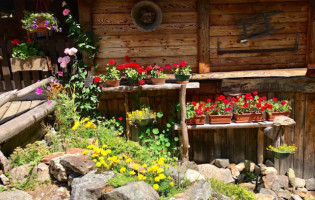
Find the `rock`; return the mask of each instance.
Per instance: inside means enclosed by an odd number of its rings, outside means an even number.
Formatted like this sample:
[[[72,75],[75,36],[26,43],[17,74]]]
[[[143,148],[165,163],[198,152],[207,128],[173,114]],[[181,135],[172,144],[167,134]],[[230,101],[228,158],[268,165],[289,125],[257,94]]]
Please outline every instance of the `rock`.
[[[59,197],[62,199],[60,200],[69,199],[70,197],[70,192],[66,189],[68,188],[62,187],[61,187],[56,190],[55,191],[55,195],[53,196]]]
[[[289,187],[289,180],[287,176],[283,175],[277,175],[277,179],[279,180],[279,186],[286,189]]]
[[[272,161],[268,160],[267,159],[265,163],[266,167],[275,167],[274,163]]]
[[[65,154],[63,153],[65,152],[56,152],[49,155],[45,156],[41,159],[41,161],[42,163],[49,164],[52,159],[57,158]]]
[[[245,168],[245,165],[243,162],[238,164],[235,166],[241,173]]]
[[[294,194],[290,196],[294,199],[292,200],[301,200],[303,199],[299,196]]]
[[[60,161],[62,157],[58,157],[51,159],[49,163],[51,164],[49,166],[50,174],[59,181],[67,181],[67,175],[70,174],[70,170],[66,168],[62,165],[61,165]]]
[[[87,149],[77,148],[72,148],[68,149],[67,155],[68,154],[83,154],[81,153]]]
[[[299,178],[295,178],[295,187],[300,188],[304,188],[306,183],[307,182],[303,179]]]
[[[0,200],[32,200],[32,196],[25,192],[20,190],[16,190],[12,191],[5,191],[0,193]]]
[[[261,188],[259,192],[261,194],[271,195],[275,198],[277,199],[277,194],[273,191],[270,189],[265,188]]]
[[[222,168],[227,168],[229,164],[230,164],[229,159],[215,159],[215,162],[214,163],[217,167]]]
[[[304,198],[309,199],[315,199],[315,191],[308,191],[306,197]]]
[[[279,198],[290,200],[291,198],[291,194],[289,192],[285,191],[278,191],[277,195],[278,195]]]
[[[294,187],[296,186],[296,181],[295,183],[296,180],[294,170],[291,168],[289,168],[287,172],[287,177],[288,175],[290,185]]]
[[[315,178],[310,178],[312,179],[307,179],[306,182],[306,189],[310,191],[315,190]]]
[[[181,168],[186,171],[186,170],[191,169],[197,171],[198,171],[198,166],[195,162],[190,161],[182,163]]]
[[[31,164],[27,164],[17,167],[14,168],[10,171],[10,175],[12,179],[13,184],[14,183],[22,183],[26,181],[27,177],[30,173],[31,166],[29,165]]]
[[[159,196],[157,192],[148,184],[142,181],[138,182],[130,182],[126,185],[115,189],[110,192],[103,195],[103,199],[110,200],[158,200]]]
[[[50,177],[49,168],[46,164],[42,163],[39,163],[37,166],[37,170],[38,176],[37,180],[40,182],[45,182],[46,180],[50,180]]]
[[[259,176],[260,175],[262,170],[260,166],[259,165],[255,165],[254,168],[254,172],[256,176]]]
[[[185,193],[190,199],[191,200],[208,200],[212,193],[212,189],[209,181],[207,180],[199,180],[190,187]]]
[[[233,199],[222,194],[218,192],[214,191],[212,192],[212,196],[211,200],[233,200]]]
[[[276,190],[279,188],[275,188],[279,185],[274,186],[274,185],[277,180],[277,175],[273,174],[267,174],[266,176],[262,177],[264,183],[264,187],[268,189],[276,189]]]
[[[276,175],[277,174],[277,170],[273,167],[267,167],[261,170],[263,171],[261,172],[263,176],[264,175],[271,174],[275,174]]]
[[[268,194],[262,194],[259,193],[255,194],[255,195],[257,199],[258,200],[273,200],[276,198],[272,195]]]
[[[72,182],[74,179],[74,178],[78,178],[82,177],[82,175],[74,172],[72,172],[68,177],[68,186],[71,186]]]
[[[252,162],[250,164],[250,172],[254,172],[255,168],[256,168],[256,164]]]
[[[179,178],[181,180],[183,180],[185,173],[188,169],[192,169],[193,170],[198,171],[198,167],[197,167],[196,163],[192,162],[186,162],[181,165],[182,166],[177,166],[175,167],[171,165],[168,169],[165,169],[166,173],[171,175],[170,176],[173,178],[174,181],[178,182]]]
[[[210,178],[214,178],[221,181],[225,183],[230,183],[234,182],[234,180],[231,173],[229,169],[217,168],[216,166],[208,164],[200,164],[202,165],[198,165],[199,172],[206,178],[208,179]]]
[[[236,166],[235,164],[231,164],[228,166],[228,170],[229,168],[231,172],[233,178],[237,179],[237,178],[240,174],[240,172]]]
[[[307,192],[308,192],[306,188],[298,188],[298,189],[293,191],[293,193],[303,198],[305,198],[307,196]]]
[[[7,158],[6,158],[2,152],[1,150],[0,152],[0,170],[1,170],[5,173],[9,171],[11,168],[9,164],[9,162]]]
[[[93,170],[95,163],[95,162],[90,160],[85,156],[81,154],[74,154],[76,155],[68,156],[63,156],[60,160],[60,164],[67,168],[71,169],[71,171],[84,175]]]
[[[202,174],[197,171],[190,169],[189,169],[185,172],[184,179],[185,179],[189,180],[191,183],[199,180],[204,180],[205,178]]]
[[[99,174],[96,173],[96,170],[90,172],[82,177],[78,178],[74,178],[71,185],[72,188],[71,193],[71,200],[96,200],[100,198],[101,198],[103,188],[105,187],[109,179],[115,177],[115,173],[111,171],[107,171]]]
[[[9,185],[10,183],[9,177],[8,179],[4,174],[1,174],[0,177],[0,179],[3,185]]]
[[[296,124],[294,123],[296,122],[292,119],[288,117],[284,116],[279,116],[275,117],[274,121],[274,125],[277,126],[288,126]]]
[[[256,184],[250,183],[243,183],[239,184],[239,185],[253,192],[256,186],[254,185]]]

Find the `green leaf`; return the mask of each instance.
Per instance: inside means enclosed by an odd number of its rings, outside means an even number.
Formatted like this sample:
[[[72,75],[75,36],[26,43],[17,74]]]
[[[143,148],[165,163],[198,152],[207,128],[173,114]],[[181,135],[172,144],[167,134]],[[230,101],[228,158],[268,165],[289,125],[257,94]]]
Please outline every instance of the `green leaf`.
[[[174,140],[175,141],[177,142],[179,139],[178,137],[175,137]]]
[[[159,134],[159,129],[157,128],[155,128],[151,131],[155,134]]]
[[[162,112],[158,112],[157,115],[158,118],[162,118],[163,117],[163,113]]]
[[[171,144],[170,143],[166,143],[165,145],[166,147],[170,147]]]

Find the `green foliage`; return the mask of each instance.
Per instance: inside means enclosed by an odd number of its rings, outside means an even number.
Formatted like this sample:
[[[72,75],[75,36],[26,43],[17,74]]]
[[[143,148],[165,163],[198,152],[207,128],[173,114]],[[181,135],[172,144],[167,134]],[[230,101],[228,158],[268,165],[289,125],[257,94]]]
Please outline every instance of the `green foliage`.
[[[234,184],[225,184],[222,182],[218,180],[211,178],[213,179],[210,179],[212,189],[217,192],[221,193],[236,200],[256,200],[255,194],[245,188]]]
[[[134,176],[129,176],[125,174],[118,174],[117,176],[113,178],[108,181],[107,185],[111,185],[115,187],[115,188],[123,186],[130,182],[134,181],[138,181],[138,179]]]
[[[107,72],[104,77],[107,79],[112,80],[119,80],[121,77],[121,71],[117,69],[118,68],[114,65],[107,65]]]
[[[163,72],[164,70],[164,68],[162,68],[157,65],[156,65],[152,68],[151,73],[151,77],[154,78],[165,78],[168,76]]]
[[[4,186],[0,186],[0,193],[7,190]]]
[[[20,166],[28,163],[33,164],[39,163],[41,159],[45,156],[50,154],[51,153],[51,149],[46,146],[43,142],[39,141],[36,142],[31,144],[26,145],[26,146],[24,149],[20,147],[17,147],[11,155],[10,158],[10,164],[14,167]]]
[[[40,51],[40,45],[33,42],[24,42],[26,43],[22,43],[15,45],[17,46],[13,48],[12,53],[12,57],[24,60],[30,57],[45,56],[44,52]]]
[[[36,172],[35,174],[29,175],[28,176],[24,182],[20,184],[13,184],[12,186],[15,188],[22,190],[35,190],[37,181],[38,175]]]
[[[187,65],[185,61],[180,62],[178,65],[178,63],[174,63],[173,66],[174,67],[173,70],[176,75],[188,75],[192,74],[190,73],[192,70],[190,65]]]
[[[21,20],[22,23],[22,27],[27,30],[33,31],[37,29],[38,28],[45,28],[49,30],[54,30],[58,32],[60,32],[63,30],[58,26],[58,22],[54,15],[50,13],[34,13],[26,12],[23,20]]]
[[[250,168],[251,162],[247,160],[245,160],[244,165],[245,163],[245,168],[242,173],[243,175],[244,173],[244,182],[250,182],[256,179],[257,177],[254,173],[250,171]]]
[[[206,113],[203,108],[199,103],[194,102],[192,103],[187,103],[186,108],[186,119],[188,119],[192,118],[196,116],[205,116]]]

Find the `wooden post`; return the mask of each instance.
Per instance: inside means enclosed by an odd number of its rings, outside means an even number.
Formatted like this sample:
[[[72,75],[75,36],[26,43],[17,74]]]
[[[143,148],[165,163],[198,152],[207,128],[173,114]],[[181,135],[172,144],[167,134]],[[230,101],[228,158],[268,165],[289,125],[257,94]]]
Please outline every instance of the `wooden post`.
[[[128,120],[127,119],[127,114],[129,111],[128,95],[127,91],[125,94],[124,92],[125,99],[124,104],[126,115],[126,136],[127,140],[130,140],[131,139],[130,134],[130,125]]]
[[[258,164],[262,164],[264,159],[263,157],[264,147],[264,132],[263,128],[258,128],[257,143],[257,162]]]
[[[309,6],[308,27],[308,31],[307,56],[307,64],[315,64],[315,1],[313,0],[309,0]]]
[[[185,162],[189,161],[189,150],[188,152],[189,146],[189,142],[188,131],[187,126],[185,121],[186,119],[186,85],[182,83],[181,88],[179,94],[180,107],[181,111],[181,132],[180,130],[181,138],[181,145],[182,161]]]
[[[198,25],[198,55],[199,69],[199,73],[205,73],[210,72],[210,36],[210,14],[209,16],[210,10],[210,5],[209,0],[199,0],[197,1]]]

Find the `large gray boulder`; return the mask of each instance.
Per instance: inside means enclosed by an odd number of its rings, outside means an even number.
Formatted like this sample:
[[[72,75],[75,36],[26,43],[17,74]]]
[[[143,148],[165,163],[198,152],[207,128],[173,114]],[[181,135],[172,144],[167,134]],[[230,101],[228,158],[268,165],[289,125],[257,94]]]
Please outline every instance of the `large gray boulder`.
[[[212,193],[212,189],[209,181],[207,180],[200,180],[196,182],[184,193],[189,197],[190,200],[208,200]]]
[[[81,154],[78,155],[64,156],[60,159],[60,164],[67,168],[71,169],[71,171],[84,175],[93,170],[95,163],[95,162],[90,160],[85,156]]]
[[[25,192],[20,190],[16,190],[14,191],[5,191],[0,193],[0,200],[31,200],[33,199],[32,196]]]
[[[234,182],[234,180],[231,173],[229,169],[227,169],[219,168],[213,165],[209,164],[200,164],[202,165],[198,165],[198,169],[201,174],[206,178],[214,178],[221,181],[225,183],[230,183]]]
[[[148,184],[142,181],[138,182],[130,182],[126,185],[115,189],[103,195],[103,199],[110,200],[158,200],[159,196],[157,192]]]
[[[115,173],[111,171],[104,172],[99,174],[96,173],[96,170],[90,172],[82,177],[76,178],[73,179],[71,186],[71,200],[97,200],[101,198],[103,187],[104,189],[109,179],[115,177]]]
[[[26,164],[18,167],[13,168],[10,172],[10,175],[13,183],[22,183],[26,181],[27,177],[31,172],[30,171],[32,167],[31,168],[30,164]]]
[[[312,179],[307,179],[306,182],[306,189],[310,191],[315,190],[315,178],[310,178]]]
[[[230,164],[229,159],[216,159],[214,163],[217,167],[222,168],[227,168],[229,165]]]
[[[70,174],[70,170],[64,167],[60,162],[60,161],[62,157],[57,157],[50,160],[49,165],[50,174],[59,181],[67,181],[67,175]]]
[[[305,186],[306,182],[304,179],[299,178],[295,178],[295,186],[298,188],[303,188]]]
[[[37,166],[37,170],[38,176],[37,180],[40,182],[45,182],[46,180],[50,180],[50,176],[49,169],[48,165],[47,165],[43,163],[39,163]]]
[[[185,180],[189,180],[190,182],[190,183],[200,180],[204,180],[205,178],[202,174],[197,171],[190,169],[188,169],[185,173],[184,178]]]

